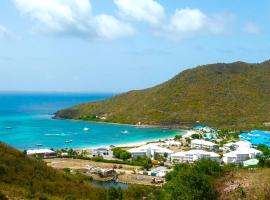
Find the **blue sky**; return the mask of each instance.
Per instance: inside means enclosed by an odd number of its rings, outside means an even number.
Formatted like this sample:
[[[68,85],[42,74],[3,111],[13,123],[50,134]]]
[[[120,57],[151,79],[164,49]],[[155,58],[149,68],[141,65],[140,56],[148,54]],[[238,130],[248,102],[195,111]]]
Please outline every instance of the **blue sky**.
[[[167,80],[185,69],[208,63],[241,61],[252,62],[259,62],[270,59],[270,0],[262,0],[258,3],[252,0],[176,0],[90,0],[1,0],[0,5],[0,91],[9,91],[104,92],[122,92],[133,89],[140,89],[153,86]]]

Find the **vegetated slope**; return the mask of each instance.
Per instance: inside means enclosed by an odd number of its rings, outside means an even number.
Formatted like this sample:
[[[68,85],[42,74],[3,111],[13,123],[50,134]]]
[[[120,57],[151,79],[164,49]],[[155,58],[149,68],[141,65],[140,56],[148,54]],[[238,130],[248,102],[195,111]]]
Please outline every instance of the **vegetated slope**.
[[[94,116],[103,116],[107,118],[101,121],[135,124],[139,123],[151,125],[193,125],[197,122],[214,126],[227,126],[239,128],[260,127],[270,121],[270,61],[258,64],[250,64],[242,62],[238,62],[227,64],[215,64],[207,65],[184,71],[170,80],[155,87],[143,90],[128,92],[103,101],[83,104],[56,112],[56,117],[68,119],[97,120]]]
[[[217,199],[224,200],[244,199],[249,200],[263,200],[270,199],[270,168],[259,168],[257,169],[251,169],[249,170],[245,169],[241,169],[233,171],[226,176],[220,178],[217,182],[216,188],[218,192],[219,198]]]
[[[49,167],[41,160],[32,159],[27,157],[22,153],[9,147],[2,143],[0,143],[0,200],[1,198],[1,194],[6,196],[10,199],[83,199],[103,199],[106,195],[103,189],[93,187],[88,183],[84,183],[83,177],[79,176],[69,175],[53,169]]]

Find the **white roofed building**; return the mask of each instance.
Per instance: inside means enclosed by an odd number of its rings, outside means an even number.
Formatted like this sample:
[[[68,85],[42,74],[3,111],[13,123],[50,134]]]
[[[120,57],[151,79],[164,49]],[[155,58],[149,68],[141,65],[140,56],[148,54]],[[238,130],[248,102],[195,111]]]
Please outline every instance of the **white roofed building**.
[[[27,150],[26,154],[28,155],[26,156],[38,156],[36,155],[47,157],[54,157],[56,156],[56,152],[52,150],[48,149],[35,149],[33,150]]]
[[[101,148],[96,148],[92,150],[92,156],[102,156],[110,154],[109,153],[109,148],[103,147],[99,147]]]
[[[209,152],[202,150],[189,150],[191,151],[180,152],[176,152],[178,153],[171,154],[171,161],[175,163],[180,162],[178,163],[188,162],[188,163],[196,161],[203,158],[208,159],[217,160],[215,161],[220,161],[220,157],[219,154],[213,152]]]
[[[196,149],[207,149],[212,150],[218,147],[217,145],[209,141],[199,139],[195,139],[191,141],[191,148]]]
[[[250,142],[246,141],[237,141],[239,142],[235,142],[233,145],[237,148],[251,148],[252,146],[252,144]]]
[[[224,152],[227,152],[231,150],[235,150],[239,148],[251,148],[252,146],[252,144],[250,142],[246,141],[237,141],[239,142],[232,143],[232,142],[225,144],[224,144],[223,148]]]
[[[224,154],[222,159],[224,163],[228,164],[231,163],[239,164],[246,160],[251,159],[253,159],[257,157],[258,156],[262,155],[262,152],[256,149],[252,148],[241,147],[234,151],[232,151],[228,153]]]
[[[155,144],[148,144],[135,148],[129,149],[128,152],[130,152],[133,159],[134,158],[141,156],[141,157],[146,156],[152,158],[154,157],[155,153],[159,154],[163,156],[167,155],[169,157],[173,152],[172,150],[165,148],[159,146]]]

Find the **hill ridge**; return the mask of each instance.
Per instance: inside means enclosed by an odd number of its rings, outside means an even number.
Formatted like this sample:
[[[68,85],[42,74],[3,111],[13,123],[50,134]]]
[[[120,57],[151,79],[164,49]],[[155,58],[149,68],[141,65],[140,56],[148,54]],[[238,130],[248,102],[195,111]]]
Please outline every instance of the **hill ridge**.
[[[136,124],[140,122],[142,124],[168,126],[181,126],[186,125],[191,126],[197,124],[198,120],[202,124],[206,124],[219,127],[248,128],[264,127],[270,120],[269,111],[270,113],[270,62],[266,61],[261,63],[247,63],[238,61],[230,63],[219,63],[199,66],[194,68],[185,70],[169,80],[163,83],[153,87],[141,90],[133,90],[113,97],[100,102],[81,104],[67,109],[61,110],[56,113],[56,117],[68,119],[74,119],[94,121],[113,122],[129,124]]]

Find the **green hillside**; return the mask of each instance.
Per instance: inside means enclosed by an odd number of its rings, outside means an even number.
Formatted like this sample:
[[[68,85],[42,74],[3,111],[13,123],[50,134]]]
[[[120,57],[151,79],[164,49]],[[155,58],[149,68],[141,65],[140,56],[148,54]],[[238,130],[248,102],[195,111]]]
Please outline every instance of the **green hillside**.
[[[63,171],[57,170],[47,166],[46,163],[39,159],[26,157],[25,154],[0,142],[0,200],[4,200],[8,199],[15,200],[31,199],[38,200],[114,200],[118,199],[125,200],[138,200],[143,199],[144,196],[150,196],[154,198],[147,198],[160,200],[163,199],[161,188],[157,187],[134,185],[129,185],[128,189],[124,190],[111,188],[105,189],[92,186],[89,177],[81,174],[71,174]]]
[[[221,127],[252,128],[261,127],[269,124],[270,120],[270,61],[257,64],[250,64],[242,62],[238,62],[227,64],[221,63],[201,66],[184,71],[168,81],[155,87],[143,90],[128,92],[103,101],[83,104],[57,112],[56,117],[68,119],[73,119],[101,121],[133,124],[142,123],[140,124],[170,126],[174,125],[181,126],[190,126],[198,123]],[[98,119],[102,117],[106,117],[106,119]]]
[[[82,199],[103,199],[106,195],[105,190],[94,187],[84,181],[85,178],[81,176],[69,175],[46,166],[46,164],[41,160],[32,159],[27,157],[22,153],[0,142],[0,195],[0,199],[5,199],[1,195],[9,198],[10,199],[15,199],[19,197],[19,199]]]

